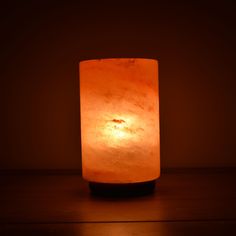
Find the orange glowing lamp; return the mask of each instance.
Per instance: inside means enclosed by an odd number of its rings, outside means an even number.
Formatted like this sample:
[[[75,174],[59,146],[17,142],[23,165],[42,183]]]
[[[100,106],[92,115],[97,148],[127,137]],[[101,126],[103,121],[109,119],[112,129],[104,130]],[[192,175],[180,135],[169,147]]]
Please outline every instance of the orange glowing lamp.
[[[82,158],[82,173],[85,180],[89,181],[92,191],[96,191],[98,187],[111,186],[115,187],[121,191],[121,186],[135,187],[142,186],[143,190],[153,188],[153,184],[160,174],[160,143],[159,120],[158,66],[157,60],[152,59],[132,58],[118,58],[114,59],[85,60],[80,62],[80,86],[81,120]]]

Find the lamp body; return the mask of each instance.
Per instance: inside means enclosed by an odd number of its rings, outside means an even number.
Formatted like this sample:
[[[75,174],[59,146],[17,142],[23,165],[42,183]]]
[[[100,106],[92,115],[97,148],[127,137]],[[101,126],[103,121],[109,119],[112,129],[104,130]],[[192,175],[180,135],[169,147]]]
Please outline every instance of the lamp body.
[[[82,174],[84,179],[90,182],[96,183],[119,184],[126,184],[148,182],[152,181],[158,178],[160,174],[160,147],[159,114],[158,65],[158,61],[153,59],[131,58],[116,58],[112,59],[86,60],[80,62],[80,93],[81,127],[82,159]]]

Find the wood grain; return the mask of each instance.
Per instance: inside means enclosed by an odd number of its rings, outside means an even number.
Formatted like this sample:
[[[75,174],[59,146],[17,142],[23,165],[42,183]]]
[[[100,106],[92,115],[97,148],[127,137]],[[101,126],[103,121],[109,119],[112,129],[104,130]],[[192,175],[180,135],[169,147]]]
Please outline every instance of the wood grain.
[[[235,171],[195,171],[190,170],[186,171],[171,171],[163,174],[157,184],[156,192],[152,195],[133,198],[100,198],[91,196],[86,182],[83,181],[79,175],[2,175],[0,179],[0,223],[53,223],[63,223],[124,222],[140,222],[157,221],[161,222],[170,221],[193,221],[236,220],[236,190],[235,185],[236,175]]]
[[[25,235],[23,236],[32,235],[36,236],[39,235],[48,236],[52,235],[67,236],[92,236],[96,235],[115,236],[128,236],[132,235],[141,236],[181,236],[186,235],[195,236],[212,235],[217,236],[222,235],[236,235],[236,221],[220,221],[218,222],[147,222],[119,223],[103,223],[61,224],[24,224],[4,225],[0,226],[0,235],[4,236],[7,235],[18,235],[16,236]]]

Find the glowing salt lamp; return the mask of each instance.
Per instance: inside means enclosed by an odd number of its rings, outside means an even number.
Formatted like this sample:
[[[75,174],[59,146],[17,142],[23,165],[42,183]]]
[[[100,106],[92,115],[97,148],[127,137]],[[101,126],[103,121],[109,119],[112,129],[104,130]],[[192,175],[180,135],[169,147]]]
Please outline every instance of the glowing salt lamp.
[[[142,191],[154,189],[155,181],[160,176],[160,143],[159,120],[158,66],[157,60],[152,59],[132,58],[113,59],[86,60],[80,62],[80,82],[81,116],[82,161],[82,170],[83,178],[90,182],[90,187],[92,191],[102,190],[107,191],[106,186],[115,187],[120,193],[125,185],[129,191],[133,186],[136,190],[141,187]]]

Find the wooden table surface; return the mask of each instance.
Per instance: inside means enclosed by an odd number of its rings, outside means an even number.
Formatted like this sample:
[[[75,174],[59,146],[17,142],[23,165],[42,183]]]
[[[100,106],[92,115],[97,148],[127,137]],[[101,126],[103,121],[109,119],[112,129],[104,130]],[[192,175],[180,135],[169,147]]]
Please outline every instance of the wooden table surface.
[[[87,183],[78,175],[74,174],[0,174],[0,235],[106,235],[186,235],[228,235],[236,235],[236,169],[187,169],[165,171],[157,182],[155,193],[151,195],[126,198],[113,198],[95,197],[90,195]]]

